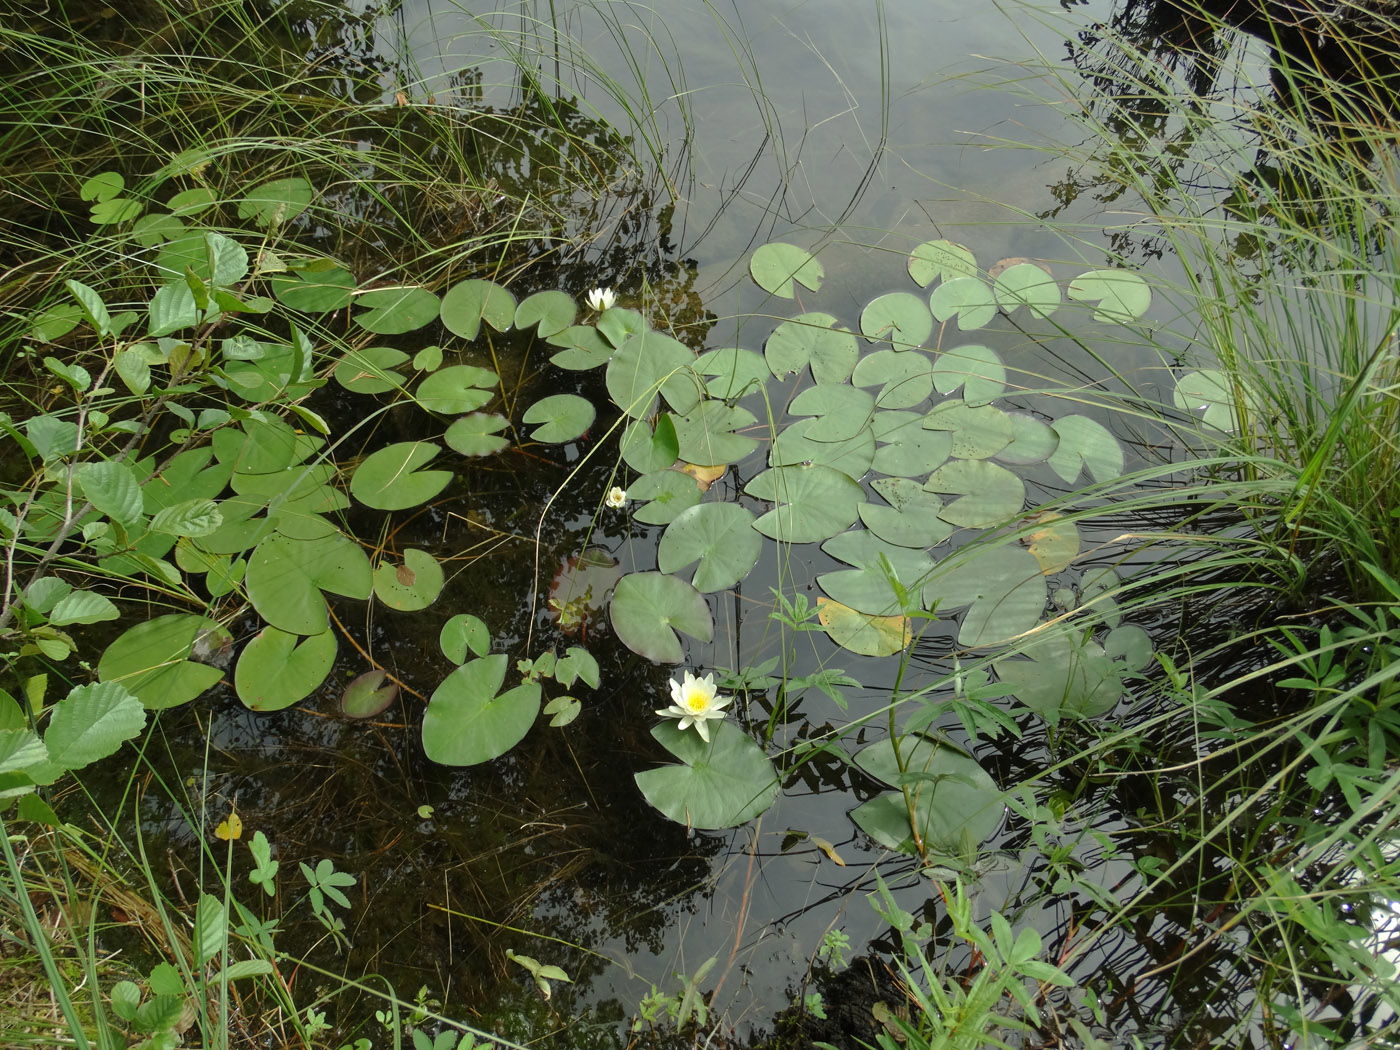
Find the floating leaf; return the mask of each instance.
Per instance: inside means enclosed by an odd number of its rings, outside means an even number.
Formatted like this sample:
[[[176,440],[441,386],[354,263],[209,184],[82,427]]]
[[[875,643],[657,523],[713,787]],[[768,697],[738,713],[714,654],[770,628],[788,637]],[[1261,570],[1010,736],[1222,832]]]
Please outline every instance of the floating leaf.
[[[926,353],[918,350],[898,351],[887,349],[863,356],[854,369],[852,384],[862,387],[883,385],[876,397],[876,405],[883,409],[896,409],[909,408],[920,403],[930,396],[933,389],[932,362]]]
[[[350,488],[352,495],[367,506],[383,510],[397,510],[416,506],[435,497],[452,480],[452,472],[443,470],[419,470],[441,450],[430,442],[401,442],[386,447],[372,454],[360,463],[351,479]]]
[[[1122,476],[1124,469],[1124,454],[1120,444],[1103,424],[1082,415],[1070,415],[1056,420],[1052,426],[1059,438],[1059,444],[1048,460],[1050,467],[1067,483],[1073,484],[1085,468],[1097,482],[1107,482]]]
[[[1005,816],[1001,790],[971,755],[948,743],[919,733],[903,736],[898,756],[888,739],[858,751],[853,761],[871,776],[901,790],[882,795],[857,808],[850,816],[864,831],[884,847],[907,853],[919,853],[918,842],[926,856],[930,851],[960,858],[996,832]],[[913,802],[912,824],[909,800]]]
[[[292,177],[268,181],[248,192],[240,203],[238,209],[238,218],[245,220],[252,219],[258,226],[267,227],[283,225],[302,213],[309,205],[313,197],[313,188],[307,180],[299,177]]]
[[[1045,461],[1054,453],[1059,444],[1059,436],[1051,427],[1035,417],[1019,412],[1007,412],[1007,417],[1010,422],[1013,436],[1010,444],[995,453],[995,458],[1002,462],[1014,465],[1029,465]]]
[[[583,435],[593,423],[596,414],[592,403],[580,396],[566,393],[548,396],[530,406],[523,415],[522,421],[527,424],[541,424],[531,434],[532,439],[547,443],[564,443],[574,441]]]
[[[385,559],[374,569],[373,586],[376,597],[391,608],[402,611],[416,611],[430,606],[440,594],[444,583],[444,574],[440,565],[431,554],[416,548],[406,548],[403,563],[397,564]]]
[[[302,700],[321,685],[333,666],[337,650],[336,634],[328,630],[298,642],[297,636],[268,625],[248,643],[239,658],[234,678],[236,692],[245,706],[254,711],[265,712],[281,710]]]
[[[816,542],[826,539],[847,528],[857,519],[859,505],[866,499],[860,485],[839,471],[826,465],[771,468],[754,477],[745,488],[749,495],[779,504],[754,522],[755,529],[770,538],[787,543]]]
[[[692,463],[710,466],[740,462],[759,445],[756,439],[735,433],[739,429],[753,426],[758,420],[748,409],[728,405],[720,400],[704,400],[686,414],[674,417],[673,426],[678,456]]]
[[[1068,567],[1077,555],[1080,548],[1080,536],[1074,521],[1048,512],[1038,516],[1039,527],[1025,537],[1028,549],[1040,565],[1043,573],[1049,574],[1061,571]]]
[[[541,338],[547,338],[568,329],[574,322],[577,316],[577,307],[572,297],[560,290],[550,290],[534,293],[521,302],[515,312],[514,323],[516,328],[523,329],[538,325],[537,335]]]
[[[362,293],[356,299],[357,304],[369,309],[355,315],[355,321],[363,328],[376,334],[400,334],[421,328],[436,319],[439,306],[437,297],[425,288],[414,286],[376,289]]]
[[[868,428],[861,431],[854,437],[841,442],[827,442],[808,439],[807,432],[818,422],[814,419],[801,419],[784,428],[773,443],[769,456],[769,466],[787,468],[826,466],[838,471],[854,481],[861,479],[869,470],[875,455],[875,442],[872,430]]]
[[[679,456],[679,442],[675,425],[670,414],[663,412],[658,415],[654,432],[650,423],[644,419],[635,419],[625,428],[620,445],[620,452],[624,462],[641,474],[647,474],[673,465]]]
[[[974,254],[964,246],[941,239],[922,243],[914,249],[908,262],[908,268],[910,275],[920,287],[926,287],[938,278],[946,281],[962,277],[975,277],[979,273]]]
[[[513,295],[504,287],[490,280],[470,279],[454,284],[442,297],[440,316],[445,327],[454,334],[466,340],[476,339],[483,320],[497,331],[504,332],[510,328],[516,318],[516,302]]]
[[[750,272],[755,282],[768,293],[791,299],[795,297],[794,281],[813,291],[818,291],[824,278],[824,268],[818,259],[804,249],[784,242],[772,242],[759,247],[750,259]]]
[[[751,350],[733,347],[713,349],[702,354],[696,359],[692,367],[700,375],[713,377],[706,382],[706,389],[709,397],[730,401],[762,390],[770,375],[768,365],[763,357]]]
[[[118,682],[149,710],[158,710],[185,704],[222,680],[223,673],[220,669],[190,659],[198,644],[202,652],[232,643],[231,635],[215,621],[191,614],[166,614],[128,629],[107,647],[98,664],[98,678],[104,682]]]
[[[647,524],[667,524],[685,510],[698,504],[702,494],[695,478],[678,470],[664,469],[644,476],[630,485],[627,494],[631,500],[646,501],[633,512],[633,518]]]
[[[1061,305],[1061,294],[1057,283],[1048,272],[1036,264],[1022,261],[1007,266],[995,273],[994,290],[997,301],[1003,311],[1009,314],[1018,306],[1025,305],[1035,317],[1047,318]]]
[[[963,401],[970,406],[986,405],[1005,391],[1006,371],[999,355],[988,347],[977,345],[965,345],[943,351],[938,355],[933,367],[933,384],[940,394],[949,395],[960,387],[964,390]]]
[[[644,317],[637,311],[619,307],[615,307],[604,311],[595,323],[596,330],[614,347],[619,347],[632,338],[647,333],[650,329]]]
[[[817,599],[818,621],[837,645],[857,654],[878,657],[889,656],[904,650],[912,640],[912,630],[908,618],[902,615],[877,616],[859,612],[820,595]]]
[[[102,202],[115,198],[125,187],[124,177],[119,173],[114,171],[104,171],[92,176],[84,181],[79,188],[80,200]]]
[[[946,322],[956,316],[959,329],[964,331],[982,328],[995,317],[997,307],[991,287],[978,277],[960,277],[943,281],[930,295],[930,308],[934,317],[940,322]]]
[[[360,600],[368,598],[373,587],[372,570],[368,558],[357,544],[338,532],[316,539],[294,539],[278,535],[262,541],[249,558],[246,579],[247,592],[254,607],[267,622],[287,632],[311,636],[327,631],[328,624],[326,604],[321,592],[325,591]]]
[[[129,221],[141,215],[143,207],[140,201],[128,198],[115,198],[93,204],[90,209],[90,219],[96,225],[116,224]]]
[[[799,372],[810,363],[814,377],[819,384],[843,384],[850,377],[859,357],[859,346],[854,334],[840,324],[833,315],[821,312],[810,312],[782,322],[765,342],[764,355],[772,374],[778,378]]]
[[[458,664],[465,662],[468,650],[480,657],[488,654],[490,647],[490,635],[489,630],[483,621],[474,615],[464,613],[455,615],[446,622],[441,629],[439,637],[439,645],[444,655],[452,662]]]
[[[888,616],[899,616],[922,606],[922,583],[935,563],[923,551],[888,543],[865,530],[848,530],[825,542],[822,549],[831,556],[858,568],[824,573],[818,576],[818,583],[831,599],[858,612]]]
[[[607,389],[614,402],[628,415],[634,418],[648,417],[654,412],[656,396],[659,391],[676,412],[687,412],[699,402],[702,383],[689,367],[693,359],[690,350],[674,339],[660,332],[648,331],[631,337],[618,349],[609,362],[605,374]]]
[[[675,517],[662,537],[657,553],[658,567],[663,573],[676,574],[698,558],[699,562],[691,582],[697,591],[706,593],[735,587],[755,565],[762,551],[762,537],[753,527],[754,517],[748,510],[734,503],[702,503],[685,510]]]
[[[286,306],[309,313],[323,313],[346,309],[354,299],[354,293],[357,283],[353,274],[344,268],[332,264],[327,267],[317,266],[299,268],[287,274],[272,274],[269,279],[273,295]]]
[[[629,649],[657,663],[679,664],[684,656],[676,630],[704,642],[710,641],[713,634],[713,620],[705,599],[693,586],[675,577],[655,572],[643,572],[624,575],[615,587],[610,608],[610,617],[617,636]]]
[[[603,337],[595,327],[590,325],[575,325],[548,339],[551,344],[565,347],[551,356],[550,361],[560,368],[579,371],[588,370],[606,364],[616,348]]]
[[[1173,394],[1173,402],[1180,411],[1198,419],[1207,426],[1226,433],[1235,432],[1238,428],[1238,415],[1230,381],[1223,372],[1213,369],[1204,369],[1185,373],[1178,378]]]
[[[342,697],[341,708],[345,716],[357,719],[375,717],[388,708],[397,696],[398,686],[392,682],[385,683],[388,674],[382,670],[371,670],[356,677],[347,686]]]
[[[969,647],[983,647],[1002,642],[1031,630],[1039,621],[1046,604],[1046,582],[1039,565],[1028,551],[1015,544],[1003,543],[996,546],[978,548],[953,568],[935,570],[935,574],[925,585],[924,599],[927,607],[940,611],[968,607],[959,630],[959,644]]]
[[[946,462],[951,452],[953,442],[951,432],[926,429],[923,424],[924,417],[918,413],[898,411],[884,411],[876,414],[872,424],[874,435],[881,444],[876,449],[872,465],[877,472],[893,477],[908,478],[921,477]]]
[[[906,351],[920,346],[931,336],[933,328],[933,318],[928,307],[921,298],[906,292],[894,292],[877,297],[863,309],[860,320],[861,331],[868,341],[887,340],[894,351]]]
[[[920,482],[900,477],[876,479],[871,485],[891,506],[863,502],[860,507],[861,520],[868,530],[886,542],[913,548],[927,548],[942,542],[952,534],[953,526],[941,518],[942,502],[937,496],[925,491]]]
[[[425,755],[432,761],[451,766],[467,766],[491,760],[506,753],[524,738],[533,724],[540,709],[541,691],[538,683],[528,682],[500,693],[508,665],[506,654],[494,654],[467,663],[453,671],[433,693],[424,716],[421,734]]]
[[[812,441],[837,442],[847,440],[854,437],[869,426],[874,412],[874,398],[869,392],[849,385],[818,385],[807,389],[798,394],[788,406],[789,414],[800,416],[816,416],[805,430],[805,436]]]
[[[1123,693],[1121,670],[1097,643],[1060,633],[1033,641],[1020,649],[1021,658],[999,660],[994,664],[999,678],[1017,700],[1053,725],[1062,717],[1093,718],[1106,714],[1116,706]]]
[[[393,347],[369,347],[349,351],[336,366],[334,376],[337,382],[346,389],[356,393],[377,394],[400,388],[404,381],[404,377],[393,370],[409,360],[409,355],[403,351]]]
[[[939,516],[955,525],[968,528],[987,528],[1001,524],[1021,514],[1025,499],[1025,488],[1022,479],[1005,468],[985,460],[951,460],[933,472],[924,484],[925,489],[932,492],[962,497],[944,506]]]
[[[566,695],[562,695],[552,699],[544,706],[543,713],[550,716],[549,726],[557,728],[566,726],[576,719],[581,712],[581,704],[577,699]]]
[[[413,367],[415,371],[426,372],[433,372],[441,367],[443,359],[443,351],[441,347],[436,345],[423,348],[413,356]]]
[[[776,798],[779,782],[771,761],[751,738],[731,722],[719,721],[711,727],[711,742],[705,743],[697,733],[680,730],[669,720],[654,727],[651,735],[681,762],[636,774],[635,781],[649,803],[669,818],[688,827],[707,830],[741,826],[767,810]]]
[[[509,420],[500,415],[481,413],[471,413],[456,420],[450,425],[444,435],[444,441],[449,447],[465,456],[476,457],[490,455],[508,446],[510,442],[507,438],[500,436],[499,432],[509,425]]]
[[[123,684],[105,681],[76,687],[53,707],[43,739],[50,761],[64,769],[75,770],[116,753],[122,743],[137,736],[146,725],[146,711],[138,697]]]
[[[961,400],[951,399],[935,405],[925,416],[923,426],[930,430],[949,431],[952,435],[951,454],[961,459],[985,459],[994,455],[1010,444],[1013,432],[1011,421],[1006,413],[993,406],[970,406]]]
[[[1141,317],[1149,307],[1151,300],[1151,289],[1143,277],[1131,271],[1111,269],[1101,269],[1086,272],[1073,280],[1067,289],[1070,300],[1099,303],[1094,312],[1094,319],[1105,322],[1128,323]]]
[[[1136,671],[1148,664],[1152,660],[1153,648],[1150,636],[1140,627],[1129,624],[1111,631],[1105,640],[1104,647],[1106,653],[1109,657],[1122,661],[1124,668],[1129,671]]]

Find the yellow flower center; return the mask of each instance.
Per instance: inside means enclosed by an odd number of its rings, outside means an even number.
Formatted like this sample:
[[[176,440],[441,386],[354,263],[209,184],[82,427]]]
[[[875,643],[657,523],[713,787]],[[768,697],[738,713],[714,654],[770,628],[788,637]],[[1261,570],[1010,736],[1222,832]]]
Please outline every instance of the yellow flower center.
[[[687,710],[693,713],[701,713],[709,707],[709,697],[703,689],[690,689],[685,691],[683,698],[683,703]]]

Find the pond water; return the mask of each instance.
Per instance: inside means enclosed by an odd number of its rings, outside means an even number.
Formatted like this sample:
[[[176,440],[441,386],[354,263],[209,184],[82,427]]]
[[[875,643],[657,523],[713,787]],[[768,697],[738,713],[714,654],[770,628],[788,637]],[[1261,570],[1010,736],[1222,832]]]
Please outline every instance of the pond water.
[[[755,823],[727,832],[691,831],[648,806],[632,776],[668,758],[649,734],[679,667],[657,666],[627,651],[600,616],[567,638],[546,612],[549,581],[586,548],[600,548],[629,572],[654,568],[659,528],[596,510],[613,479],[612,456],[591,457],[593,434],[561,448],[510,450],[472,466],[425,512],[394,517],[354,510],[353,530],[396,551],[418,546],[445,562],[450,582],[438,604],[415,614],[334,606],[358,644],[416,692],[369,726],[335,718],[341,684],[366,664],[344,644],[331,683],[302,705],[271,715],[248,712],[226,686],[162,720],[172,775],[208,768],[186,788],[214,816],[235,802],[248,828],[264,829],[286,862],[328,857],[357,877],[342,956],[310,921],[290,927],[293,949],[359,980],[378,973],[406,996],[425,984],[444,1009],[523,1043],[568,1030],[569,1043],[612,1045],[651,985],[671,993],[713,957],[702,983],[713,1015],[741,1041],[773,1032],[778,1012],[800,997],[824,934],[843,930],[857,954],[889,928],[866,902],[878,869],[905,905],[946,930],[937,888],[855,828],[847,813],[882,789],[846,764],[819,757],[783,784],[778,803]],[[1059,4],[996,9],[949,2],[696,4],[510,4],[491,9],[432,0],[408,0],[357,26],[356,50],[382,60],[384,92],[415,102],[461,93],[506,108],[519,98],[508,48],[526,49],[582,108],[649,140],[660,167],[642,178],[667,205],[640,216],[604,202],[586,240],[560,266],[570,282],[616,284],[625,307],[660,288],[696,347],[761,346],[747,264],[754,248],[777,238],[822,251],[827,283],[799,301],[856,327],[864,304],[883,292],[913,290],[906,267],[913,246],[943,237],[969,244],[984,269],[999,259],[1032,258],[1085,269],[1103,263],[1125,221],[1087,198],[1064,210],[1055,190],[1067,162],[1058,154],[992,148],[1002,141],[1073,141],[1083,133],[1025,88],[1030,66],[1067,48]],[[440,624],[458,611],[479,616],[512,659],[556,642],[586,644],[600,663],[602,684],[566,729],[539,726],[507,757],[462,771],[427,762],[418,737],[422,701],[453,668],[437,647]],[[982,340],[1044,386],[1115,388],[1104,367],[1165,403],[1161,362],[1115,348],[1112,332],[1085,317],[1038,336],[1015,324],[991,325]],[[712,596],[715,642],[686,641],[685,669],[740,669],[782,651],[769,614],[769,586],[815,596],[815,577],[839,564],[810,547],[781,559],[769,551],[740,591]],[[1014,819],[988,847],[976,908],[1004,910],[1064,947],[1086,902],[1039,895],[1040,857]],[[797,634],[794,675],[841,666],[862,684],[848,692],[852,714],[880,712],[897,680],[894,662],[842,652],[823,635]],[[1141,929],[1138,944],[1112,944],[1076,959],[1075,977],[1117,966],[1125,1000],[1145,956],[1171,956],[1172,915]],[[983,741],[976,757],[1004,785],[1041,773],[1055,752],[1038,723],[1020,740]],[[771,716],[789,743],[849,716],[815,690],[784,713],[756,694],[746,712],[755,727]],[[597,376],[546,379],[525,364],[526,344],[500,339],[498,368],[519,375],[522,406],[557,382],[605,402]],[[957,622],[937,623],[917,642],[905,691],[951,672]],[[198,835],[148,792],[140,825],[177,870]],[[1051,775],[1100,832],[1120,832],[1130,824],[1118,809],[1096,809],[1090,771],[1068,768]],[[505,956],[507,948],[563,967],[573,979],[547,1004]],[[1092,840],[1073,859],[1111,894],[1134,883],[1127,860],[1102,861]],[[1082,548],[1103,547],[1080,571],[1124,565],[1119,522],[1084,527]],[[332,421],[356,420],[364,403],[331,384],[312,403]],[[1157,462],[1154,429],[1120,429],[1131,469]],[[1032,217],[1054,209],[1062,222],[1101,223],[1075,246]],[[762,463],[720,480],[720,498],[735,500]],[[1189,996],[1218,979],[1205,966],[1176,990]],[[362,1021],[365,1005],[341,1002],[337,1023]],[[1040,500],[1072,486],[1037,478]],[[1077,6],[1073,21],[1088,25],[1105,12]],[[628,113],[605,84],[610,78],[633,103]],[[398,423],[395,441],[426,436]],[[858,742],[880,738],[879,717]],[[935,724],[957,734],[952,715]]]

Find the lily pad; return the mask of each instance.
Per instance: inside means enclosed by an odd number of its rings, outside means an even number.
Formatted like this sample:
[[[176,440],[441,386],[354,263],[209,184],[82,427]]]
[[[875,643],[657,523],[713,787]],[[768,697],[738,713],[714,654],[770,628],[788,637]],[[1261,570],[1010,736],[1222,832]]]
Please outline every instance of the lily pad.
[[[432,694],[423,720],[422,739],[425,755],[432,761],[451,766],[468,766],[491,760],[506,753],[523,739],[533,724],[540,710],[541,690],[538,682],[528,682],[500,693],[510,661],[505,654],[495,654],[466,663],[453,671]]]
[[[538,325],[537,334],[542,338],[547,338],[571,327],[577,316],[577,306],[572,297],[560,290],[547,290],[530,295],[520,303],[515,312],[514,323],[516,328],[523,329]]]
[[[962,387],[964,402],[970,406],[984,406],[1006,391],[1006,371],[999,355],[988,347],[971,344],[948,349],[938,355],[933,367],[933,383],[938,392],[946,396]]]
[[[1199,420],[1206,426],[1225,433],[1231,433],[1238,429],[1238,420],[1235,401],[1230,383],[1224,373],[1215,369],[1203,369],[1185,373],[1178,378],[1173,394],[1173,402],[1179,410]]]
[[[541,424],[531,434],[532,438],[541,442],[559,444],[575,441],[585,433],[594,421],[596,414],[591,401],[577,395],[564,393],[546,397],[530,406],[523,415],[522,421],[527,424]]]
[[[860,317],[861,332],[868,341],[887,340],[894,351],[906,351],[920,346],[931,336],[933,328],[933,318],[928,307],[921,298],[906,292],[895,292],[879,296],[866,305]]]
[[[395,510],[413,507],[428,501],[441,492],[452,479],[452,472],[443,470],[421,470],[440,450],[438,446],[428,442],[402,442],[390,445],[372,454],[362,461],[352,477],[350,485],[351,494],[364,505],[383,510]]]
[[[235,689],[240,699],[251,711],[264,712],[281,710],[302,700],[322,684],[333,666],[337,650],[336,634],[329,630],[299,641],[298,636],[267,625],[246,645],[238,660],[234,677]]]
[[[877,441],[882,443],[876,449],[872,465],[879,473],[892,477],[911,478],[924,476],[947,461],[953,445],[951,432],[926,429],[923,424],[923,417],[920,413],[900,411],[885,411],[876,413],[872,426]]]
[[[348,352],[337,365],[334,372],[335,379],[342,387],[353,392],[367,394],[379,394],[401,387],[405,378],[393,370],[409,360],[410,355],[399,349],[390,347],[368,347]]]
[[[444,574],[440,564],[428,552],[415,548],[406,548],[403,563],[396,564],[386,558],[375,568],[373,578],[374,593],[386,606],[401,611],[416,611],[430,606],[440,594],[444,583]]]
[[[1030,465],[1046,461],[1057,449],[1060,439],[1052,427],[1031,415],[1020,412],[1006,412],[1012,431],[1012,442],[994,454],[994,458],[1002,462],[1014,465]]]
[[[748,409],[729,405],[721,400],[704,400],[687,413],[674,417],[673,423],[678,456],[691,463],[709,466],[739,462],[752,453],[759,443],[755,439],[735,432],[753,426],[758,420]]]
[[[547,339],[549,343],[565,347],[551,356],[550,361],[558,367],[568,370],[585,371],[605,364],[616,348],[604,338],[593,325],[575,325]]]
[[[415,397],[421,407],[428,411],[451,415],[469,412],[481,407],[493,398],[499,381],[497,374],[489,369],[471,365],[457,365],[439,369],[425,377],[418,386]]]
[[[768,293],[791,299],[795,297],[794,282],[814,291],[819,290],[824,277],[824,268],[818,259],[805,249],[782,242],[772,242],[758,248],[750,259],[750,272],[755,282]]]
[[[646,474],[672,466],[679,456],[679,441],[675,424],[671,415],[664,412],[657,415],[655,428],[645,419],[634,419],[624,431],[620,445],[622,460],[641,474]]]
[[[764,358],[751,350],[733,347],[712,349],[700,355],[695,361],[693,367],[699,375],[712,377],[705,383],[708,396],[722,400],[732,401],[740,397],[761,392],[771,373]]]
[[[1038,623],[1046,605],[1047,586],[1039,565],[1028,551],[1015,543],[1002,544],[977,549],[961,563],[947,569],[937,568],[925,586],[924,598],[926,606],[940,612],[967,607],[958,634],[959,644],[969,647],[983,647],[1003,642],[1029,631]]]
[[[713,619],[704,597],[690,584],[675,577],[655,572],[643,572],[624,575],[615,587],[610,608],[611,621],[618,638],[631,650],[657,663],[680,664],[684,655],[676,630],[704,642],[710,641],[713,635]]]
[[[160,710],[180,705],[192,700],[223,679],[223,670],[192,659],[198,653],[216,652],[232,644],[232,636],[217,621],[191,614],[169,614],[156,617],[127,630],[107,647],[98,663],[98,676],[101,681],[119,683],[149,710]]]
[[[932,362],[926,353],[919,350],[900,351],[885,349],[863,356],[856,366],[851,378],[854,385],[861,387],[882,386],[876,397],[876,405],[883,409],[901,409],[913,407],[927,399],[933,390]]]
[[[454,420],[444,434],[444,441],[451,448],[464,456],[479,457],[493,454],[510,445],[509,440],[498,433],[509,425],[509,420],[500,415],[475,412]]]
[[[941,282],[930,296],[930,308],[937,321],[945,323],[956,316],[959,329],[966,331],[982,328],[995,317],[997,308],[992,288],[978,277],[959,277]]]
[[[490,647],[490,633],[485,623],[479,618],[471,614],[461,613],[453,616],[442,626],[439,637],[439,646],[445,657],[457,665],[465,662],[468,651],[480,656],[488,655]]]
[[[1121,445],[1103,424],[1082,415],[1070,415],[1056,420],[1052,426],[1059,438],[1059,443],[1048,461],[1052,469],[1067,483],[1074,484],[1085,468],[1097,482],[1107,482],[1122,476],[1124,469],[1124,455]]]
[[[1042,319],[1050,316],[1060,305],[1062,300],[1058,284],[1048,272],[1038,265],[1025,261],[1013,263],[996,273],[994,283],[995,296],[1001,309],[1009,314],[1022,305],[1026,306],[1033,315]]]
[[[771,467],[792,468],[815,466],[826,466],[838,471],[855,482],[861,479],[869,470],[876,454],[874,434],[870,428],[863,429],[853,437],[842,441],[831,442],[814,440],[808,437],[808,433],[819,421],[808,418],[796,421],[782,430],[770,449],[769,462]]]
[[[457,283],[447,290],[442,297],[440,315],[443,325],[454,334],[466,340],[476,339],[483,320],[496,331],[504,332],[510,328],[516,317],[516,300],[506,288],[490,280],[469,279]]]
[[[645,502],[633,512],[634,519],[648,524],[667,524],[685,510],[698,504],[703,494],[694,476],[677,470],[663,469],[644,476],[629,486],[628,493],[629,499]]]
[[[926,287],[936,280],[946,281],[962,277],[975,277],[979,273],[974,254],[967,247],[942,239],[925,242],[917,246],[910,255],[908,266],[910,275],[920,287]]]
[[[1107,322],[1128,323],[1141,317],[1151,304],[1151,290],[1145,279],[1137,273],[1125,270],[1101,269],[1086,272],[1073,280],[1068,287],[1068,298],[1082,302],[1098,303],[1093,315],[1096,320]]]
[[[974,758],[951,744],[920,733],[903,737],[898,757],[890,741],[882,741],[858,752],[853,761],[868,774],[889,785],[907,789],[882,795],[857,808],[851,815],[856,824],[882,846],[906,853],[918,853],[914,830],[925,851],[956,857],[964,856],[996,832],[1005,816],[1001,790]],[[909,800],[913,801],[912,824]]]
[[[824,596],[819,596],[817,600],[818,622],[837,645],[857,654],[875,657],[889,656],[904,650],[912,640],[912,629],[909,619],[903,615],[881,616],[859,612]]]
[[[921,590],[925,578],[933,567],[934,561],[923,551],[888,543],[867,530],[856,529],[843,532],[823,543],[822,548],[829,555],[857,569],[825,573],[818,577],[818,582],[830,598],[857,611],[885,615],[904,614],[903,602],[917,609],[922,607]],[[891,581],[891,575],[905,591],[903,601]]]
[[[696,590],[705,593],[723,590],[736,586],[752,569],[762,552],[762,537],[753,527],[754,517],[748,510],[734,503],[702,503],[685,510],[675,517],[662,537],[658,551],[658,567],[663,573],[675,574],[699,558],[699,562],[691,582]]]
[[[694,357],[687,347],[665,334],[650,330],[631,337],[618,348],[608,364],[605,375],[607,389],[614,402],[628,415],[635,418],[652,416],[658,391],[677,412],[687,412],[699,402],[703,385],[690,367]]]
[[[392,704],[398,693],[398,686],[392,682],[385,683],[388,674],[382,670],[371,670],[356,677],[347,686],[342,697],[341,710],[346,717],[358,719],[374,717],[380,714]]]
[[[290,177],[268,181],[249,191],[238,205],[238,217],[244,220],[251,219],[258,225],[264,228],[283,225],[302,213],[309,206],[314,194],[313,187],[305,178]]]
[[[987,528],[1002,524],[1021,514],[1025,500],[1025,486],[1021,478],[1005,468],[985,460],[952,460],[933,471],[925,483],[924,488],[931,492],[961,497],[945,505],[939,516],[946,521],[965,528]]]
[[[1039,515],[1037,528],[1024,537],[1030,552],[1041,566],[1042,572],[1048,575],[1066,569],[1073,561],[1080,549],[1080,535],[1074,521],[1049,512]]]
[[[761,748],[732,722],[720,721],[711,728],[711,742],[705,743],[696,732],[679,730],[675,723],[667,721],[654,727],[651,735],[681,762],[641,772],[634,776],[639,789],[650,804],[672,820],[693,828],[709,830],[741,826],[766,811],[776,798],[779,782],[772,764]]]
[[[773,375],[778,378],[797,373],[810,363],[814,378],[820,384],[842,384],[848,380],[859,358],[859,345],[854,334],[839,323],[833,315],[821,312],[812,312],[799,315],[778,325],[765,343],[764,356]]]
[[[1116,706],[1123,693],[1122,668],[1096,643],[1058,632],[1022,647],[1020,658],[999,660],[994,663],[998,677],[1016,699],[1053,725],[1061,718],[1094,718],[1107,714]]]
[[[941,518],[942,502],[936,495],[926,492],[918,481],[900,477],[876,479],[871,485],[890,505],[863,503],[860,507],[861,521],[870,532],[886,542],[910,548],[927,548],[941,543],[951,535],[953,526]]]
[[[771,468],[754,477],[745,488],[749,495],[779,504],[755,521],[754,527],[765,536],[788,543],[817,542],[827,539],[848,527],[857,519],[859,505],[866,500],[861,486],[835,468],[815,465]]]
[[[854,437],[870,425],[874,409],[874,398],[868,391],[848,385],[816,385],[801,392],[791,402],[788,409],[791,415],[815,417],[806,429],[805,436],[812,441],[835,442],[844,441]]]
[[[356,296],[356,304],[368,308],[353,318],[361,327],[375,334],[400,334],[419,329],[437,318],[439,307],[438,297],[426,288],[415,286],[373,289]]]
[[[323,313],[345,309],[353,302],[357,281],[351,272],[326,260],[325,264],[300,267],[285,274],[271,274],[268,279],[274,296],[287,307],[309,313]]]
[[[261,542],[249,558],[245,577],[248,594],[253,606],[268,623],[294,634],[316,635],[328,630],[328,616],[323,591],[361,600],[368,598],[373,586],[372,571],[368,557],[358,545],[338,532],[316,539],[304,540],[275,535]]]
[[[1011,443],[1014,429],[1007,413],[991,405],[971,406],[961,400],[951,399],[935,405],[925,416],[923,426],[929,430],[949,431],[952,435],[951,454],[961,459],[985,459],[994,455]]]

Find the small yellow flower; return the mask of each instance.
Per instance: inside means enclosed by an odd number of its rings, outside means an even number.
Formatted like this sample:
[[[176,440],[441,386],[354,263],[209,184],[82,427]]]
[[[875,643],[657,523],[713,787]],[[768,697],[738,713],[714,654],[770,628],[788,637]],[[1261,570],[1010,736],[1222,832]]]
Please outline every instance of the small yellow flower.
[[[680,718],[678,729],[685,730],[693,725],[703,740],[708,743],[710,739],[707,721],[713,719],[722,719],[726,713],[721,709],[732,702],[732,697],[718,696],[712,673],[698,679],[686,670],[682,681],[673,680],[669,683],[673,705],[656,711],[657,716]]]
[[[586,296],[586,303],[592,309],[600,313],[615,306],[617,298],[615,291],[610,288],[598,287],[590,290]]]
[[[610,508],[620,508],[626,505],[627,499],[627,494],[625,490],[617,486],[613,486],[608,492],[604,503]]]

